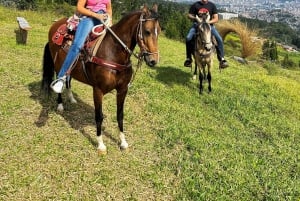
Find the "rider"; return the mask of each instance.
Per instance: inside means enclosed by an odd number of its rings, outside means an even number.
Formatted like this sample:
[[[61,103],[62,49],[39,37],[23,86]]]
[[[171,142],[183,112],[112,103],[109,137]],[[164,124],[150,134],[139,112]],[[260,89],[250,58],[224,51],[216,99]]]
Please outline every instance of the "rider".
[[[224,53],[223,42],[222,38],[213,24],[218,22],[218,14],[217,9],[215,4],[207,0],[202,0],[196,2],[191,6],[188,14],[188,18],[192,20],[193,24],[188,33],[186,37],[186,61],[184,62],[184,66],[187,67],[191,67],[192,63],[193,40],[195,33],[196,35],[197,25],[196,18],[195,16],[202,12],[209,12],[211,18],[209,22],[207,23],[211,24],[211,31],[213,36],[215,36],[217,43],[216,49],[217,55],[217,57],[220,63],[220,68],[224,68],[228,67],[228,64],[224,57]]]
[[[51,83],[51,87],[55,93],[60,93],[63,91],[65,80],[66,82],[67,76],[71,73],[67,71],[69,71],[76,61],[80,52],[89,33],[90,33],[94,26],[98,25],[102,22],[106,20],[111,20],[108,22],[108,26],[112,26],[112,9],[111,0],[78,0],[77,5],[77,11],[81,16],[81,18],[77,28],[74,40],[69,50],[62,66],[56,80]]]

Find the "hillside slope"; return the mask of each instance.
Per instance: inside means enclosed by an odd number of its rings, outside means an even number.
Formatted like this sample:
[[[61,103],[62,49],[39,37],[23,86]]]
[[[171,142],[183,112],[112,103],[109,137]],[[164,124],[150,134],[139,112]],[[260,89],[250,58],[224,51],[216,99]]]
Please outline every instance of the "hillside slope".
[[[118,134],[116,118],[115,91],[104,97],[104,110],[106,117],[104,124],[106,134],[104,140],[108,148],[108,155],[100,158],[96,152],[96,145],[92,93],[92,88],[74,80],[73,89],[79,104],[66,103],[66,110],[63,114],[56,111],[55,95],[48,100],[39,93],[43,48],[47,40],[47,32],[53,20],[59,16],[47,13],[13,11],[0,7],[0,19],[2,23],[0,27],[0,81],[0,200],[299,200],[300,196],[299,164],[300,132],[300,72],[281,69],[270,63],[263,64],[254,62],[248,65],[240,65],[228,56],[231,67],[220,72],[215,66],[213,70],[212,94],[198,95],[197,81],[191,80],[191,70],[182,66],[185,56],[184,44],[160,36],[160,64],[155,68],[151,69],[143,65],[142,70],[138,72],[126,100],[125,109],[125,128],[130,150],[123,153],[118,148]],[[16,44],[14,31],[17,27],[16,16],[24,16],[32,27],[28,36],[28,42],[26,46]]]

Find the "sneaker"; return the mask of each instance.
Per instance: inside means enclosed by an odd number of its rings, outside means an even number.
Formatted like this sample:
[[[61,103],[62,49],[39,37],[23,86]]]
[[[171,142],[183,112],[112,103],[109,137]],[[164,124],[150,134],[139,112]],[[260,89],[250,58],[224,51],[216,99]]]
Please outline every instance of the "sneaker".
[[[192,67],[192,59],[189,58],[188,57],[184,63],[184,66],[187,67]]]
[[[52,82],[50,86],[55,93],[62,93],[64,88],[64,84],[65,80],[62,78],[60,78]]]
[[[220,63],[220,68],[227,68],[229,66],[226,60],[222,60]]]

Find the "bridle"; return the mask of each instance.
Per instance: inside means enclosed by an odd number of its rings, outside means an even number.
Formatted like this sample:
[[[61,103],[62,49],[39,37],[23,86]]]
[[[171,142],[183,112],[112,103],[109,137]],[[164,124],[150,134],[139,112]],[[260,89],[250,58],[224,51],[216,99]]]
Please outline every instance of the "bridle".
[[[150,21],[155,21],[158,19],[154,18],[145,18],[144,20],[144,15],[143,13],[140,17],[139,22],[137,29],[137,34],[136,39],[138,44],[140,48],[140,56],[138,57],[137,58],[150,55],[159,54],[159,52],[149,52],[149,50],[146,46],[144,42],[143,29],[142,31],[143,23],[143,22]],[[158,23],[156,23],[155,32],[156,37],[158,37]]]
[[[204,56],[209,56],[212,52],[212,48],[209,50],[206,49],[206,45],[211,44],[212,44],[212,39],[210,36],[208,40],[206,40],[202,37],[201,32],[202,34],[203,32],[198,26],[198,29],[196,41],[196,47],[198,47],[198,41],[200,41],[202,46],[206,51],[206,53],[205,54],[201,54],[201,56],[206,57]],[[207,24],[206,22],[200,22],[202,23],[198,25],[200,26],[203,25],[205,23]],[[208,28],[210,28],[210,31],[211,31],[211,28],[210,27]],[[210,25],[209,24],[207,25],[210,26]],[[200,31],[201,33],[199,33]]]
[[[143,56],[146,56],[155,54],[159,54],[159,52],[149,52],[147,47],[145,46],[143,32],[142,28],[143,22],[150,21],[155,21],[158,19],[156,18],[145,18],[144,20],[144,14],[141,14],[137,28],[137,34],[136,38],[138,45],[140,48],[140,52],[141,53],[137,54],[130,50],[126,44],[117,36],[109,26],[106,26],[106,28],[118,41],[123,47],[130,55],[134,55],[139,61],[139,64],[141,60],[142,61]],[[158,36],[157,29],[157,23],[155,28],[156,32],[157,37]]]

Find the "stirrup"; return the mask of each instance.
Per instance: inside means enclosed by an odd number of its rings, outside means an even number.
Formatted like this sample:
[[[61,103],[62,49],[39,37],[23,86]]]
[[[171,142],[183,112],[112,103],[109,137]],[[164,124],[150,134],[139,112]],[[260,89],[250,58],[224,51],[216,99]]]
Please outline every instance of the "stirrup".
[[[61,93],[63,92],[66,79],[65,75],[64,77],[60,78],[57,79],[53,81],[50,85],[50,86],[55,93]]]

